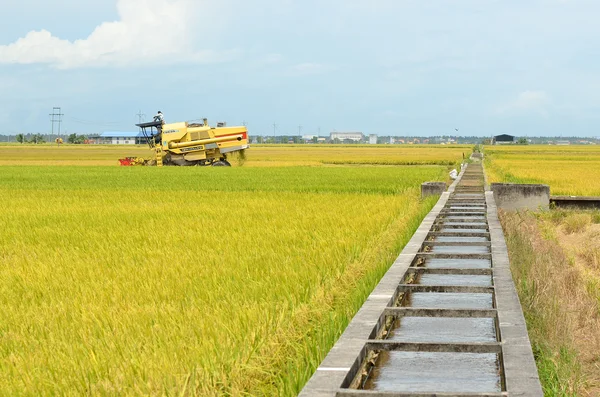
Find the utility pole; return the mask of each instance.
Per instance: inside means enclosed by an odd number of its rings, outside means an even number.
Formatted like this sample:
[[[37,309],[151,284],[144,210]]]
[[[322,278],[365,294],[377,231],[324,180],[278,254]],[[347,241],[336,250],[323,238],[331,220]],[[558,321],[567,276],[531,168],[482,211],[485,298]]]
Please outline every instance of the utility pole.
[[[135,116],[138,116],[139,121],[140,125],[144,120],[145,122],[145,116],[147,116],[140,111],[142,110],[139,110],[138,114]]]
[[[61,128],[62,116],[64,116],[61,111],[61,107],[53,107],[53,112],[50,114],[51,118],[52,131],[52,135],[54,135],[54,127],[55,123],[58,123],[58,136],[60,137],[61,132]]]

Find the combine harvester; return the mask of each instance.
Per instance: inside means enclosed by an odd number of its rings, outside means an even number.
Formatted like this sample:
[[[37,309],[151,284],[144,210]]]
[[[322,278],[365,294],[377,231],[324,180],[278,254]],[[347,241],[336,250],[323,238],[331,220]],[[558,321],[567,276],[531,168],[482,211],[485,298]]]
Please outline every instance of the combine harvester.
[[[128,157],[123,159],[119,159],[120,164],[126,166],[140,165],[159,166],[167,165],[172,166],[232,166],[227,160],[227,156],[232,153],[239,152],[240,156],[244,158],[245,149],[249,148],[247,130],[245,126],[227,127],[224,123],[220,123],[215,127],[211,127],[205,118],[202,123],[193,123],[183,122],[164,124],[160,121],[136,124],[140,128],[150,148],[154,153],[153,159],[148,159]]]

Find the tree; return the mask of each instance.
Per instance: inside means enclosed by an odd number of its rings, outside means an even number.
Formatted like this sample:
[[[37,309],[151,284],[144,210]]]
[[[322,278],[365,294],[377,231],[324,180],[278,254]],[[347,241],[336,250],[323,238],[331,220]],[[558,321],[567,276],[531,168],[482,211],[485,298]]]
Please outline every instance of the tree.
[[[31,143],[40,144],[45,143],[45,139],[44,139],[43,135],[38,133],[33,135],[30,141]]]
[[[527,145],[528,143],[527,139],[525,138],[519,138],[517,142],[517,144],[522,145]]]
[[[25,138],[24,134],[21,133],[16,135],[16,141],[22,144],[25,142]]]
[[[78,135],[75,133],[71,134],[70,134],[68,138],[68,142],[72,144],[84,144],[87,138],[85,135]]]

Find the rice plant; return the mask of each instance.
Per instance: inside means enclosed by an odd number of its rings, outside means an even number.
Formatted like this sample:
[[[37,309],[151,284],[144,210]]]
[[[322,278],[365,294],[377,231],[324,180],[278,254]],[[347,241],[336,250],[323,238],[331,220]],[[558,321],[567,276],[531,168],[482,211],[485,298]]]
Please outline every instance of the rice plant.
[[[600,196],[600,180],[594,176],[600,174],[600,147],[595,145],[587,146],[565,146],[533,145],[531,146],[500,146],[486,147],[486,171],[490,182],[527,183],[541,183],[550,185],[551,194],[558,195],[571,195]]]
[[[436,200],[421,201],[419,186],[422,181],[446,180],[446,166],[384,167],[159,168],[151,167],[3,166],[0,173],[0,264],[0,395],[296,395]],[[102,158],[103,147],[91,151]]]

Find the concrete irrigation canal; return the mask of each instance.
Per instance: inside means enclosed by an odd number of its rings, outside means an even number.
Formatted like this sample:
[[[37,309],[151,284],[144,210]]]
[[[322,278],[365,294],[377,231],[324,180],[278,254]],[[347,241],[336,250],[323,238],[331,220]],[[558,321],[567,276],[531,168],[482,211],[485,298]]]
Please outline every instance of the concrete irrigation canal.
[[[483,168],[479,162],[467,166],[425,219],[413,237],[354,318],[301,393],[301,397],[408,396],[543,396],[521,308],[511,276],[505,242],[492,192],[485,190]]]

